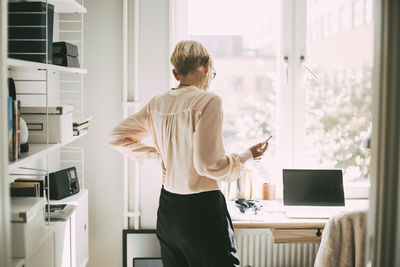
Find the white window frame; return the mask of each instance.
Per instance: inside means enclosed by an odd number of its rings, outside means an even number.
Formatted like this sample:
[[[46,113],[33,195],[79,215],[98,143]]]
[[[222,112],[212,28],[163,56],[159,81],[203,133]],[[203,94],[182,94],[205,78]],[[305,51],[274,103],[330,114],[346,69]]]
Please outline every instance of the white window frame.
[[[282,0],[281,29],[282,33],[279,66],[281,66],[278,72],[279,79],[278,102],[278,117],[277,136],[273,138],[277,143],[278,148],[277,155],[280,164],[279,169],[288,168],[298,168],[305,167],[300,165],[299,159],[305,156],[305,123],[306,76],[300,58],[302,56],[306,56],[306,42],[307,0]],[[179,40],[189,40],[188,23],[188,0],[170,0],[170,54]],[[345,198],[369,198],[370,182],[345,182]],[[176,83],[171,74],[170,87],[174,86]],[[281,194],[282,188],[278,187],[278,198]],[[287,57],[287,61],[283,60]]]

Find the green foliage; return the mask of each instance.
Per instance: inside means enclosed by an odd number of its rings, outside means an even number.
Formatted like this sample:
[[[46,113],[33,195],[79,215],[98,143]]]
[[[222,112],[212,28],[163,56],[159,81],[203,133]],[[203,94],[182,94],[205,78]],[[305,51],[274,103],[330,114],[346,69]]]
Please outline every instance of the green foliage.
[[[319,81],[309,81],[307,88],[306,113],[306,139],[310,156],[318,160],[321,167],[340,168],[344,169],[344,174],[347,180],[352,180],[369,177],[369,171],[370,155],[369,150],[363,146],[365,139],[371,130],[372,113],[371,110],[372,94],[371,85],[371,72],[368,68],[361,70],[353,70],[319,73]]]

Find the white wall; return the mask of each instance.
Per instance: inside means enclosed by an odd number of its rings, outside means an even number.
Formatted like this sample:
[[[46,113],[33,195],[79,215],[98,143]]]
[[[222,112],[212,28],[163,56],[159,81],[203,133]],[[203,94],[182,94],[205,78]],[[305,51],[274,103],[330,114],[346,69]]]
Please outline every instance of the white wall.
[[[122,232],[123,224],[122,213],[123,209],[122,182],[122,156],[115,152],[107,146],[107,137],[110,131],[122,117],[122,36],[122,0],[84,0],[85,5],[88,11],[84,18],[84,65],[88,71],[84,78],[84,111],[86,115],[92,115],[93,119],[89,133],[77,144],[83,147],[85,151],[85,185],[89,190],[89,266],[103,267],[116,266],[122,266]]]
[[[85,148],[85,184],[89,191],[89,266],[122,266],[123,192],[122,174],[123,162],[123,157],[108,147],[106,143],[109,132],[122,118],[122,0],[84,0],[88,11],[85,16],[84,27],[84,66],[89,70],[84,80],[84,110],[86,115],[92,115],[93,119],[89,134],[77,143]],[[169,1],[161,0],[140,0],[139,67],[140,86],[139,90],[141,103],[145,104],[154,96],[168,90],[169,66],[169,45],[168,23]],[[142,228],[155,229],[159,192],[161,185],[160,166],[152,164],[141,166],[140,174],[141,196]]]
[[[139,100],[142,104],[146,104],[154,95],[165,93],[169,88],[169,0],[140,0],[139,5],[139,94],[140,98]],[[158,206],[158,202],[161,186],[161,170],[160,165],[154,164],[146,164],[140,167],[140,208],[142,215],[140,220],[142,229],[156,229],[156,214]]]

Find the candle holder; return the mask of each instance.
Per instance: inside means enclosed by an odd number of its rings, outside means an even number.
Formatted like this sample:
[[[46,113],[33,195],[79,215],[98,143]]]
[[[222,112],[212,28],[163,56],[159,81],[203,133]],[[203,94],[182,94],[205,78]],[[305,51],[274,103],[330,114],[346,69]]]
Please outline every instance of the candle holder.
[[[265,200],[275,200],[276,198],[276,184],[264,183],[262,189],[262,199]]]

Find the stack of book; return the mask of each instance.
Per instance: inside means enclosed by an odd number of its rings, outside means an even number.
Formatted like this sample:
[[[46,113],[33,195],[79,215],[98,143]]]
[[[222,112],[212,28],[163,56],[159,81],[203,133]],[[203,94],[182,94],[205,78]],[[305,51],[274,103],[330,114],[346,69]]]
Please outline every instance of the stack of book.
[[[52,50],[53,32],[54,10],[54,6],[43,2],[10,2],[8,5],[8,57],[13,58],[44,63],[52,63]]]
[[[15,197],[43,197],[44,195],[44,181],[40,179],[20,178],[14,181],[14,182],[10,184],[10,196]]]
[[[57,42],[53,43],[53,64],[62,66],[69,67],[79,68],[80,66],[78,58],[78,48],[77,46],[70,43],[64,42]]]
[[[21,126],[20,121],[21,123],[20,110],[20,101],[16,100],[14,79],[9,78],[8,83],[9,88],[8,109],[8,143],[9,157],[9,161],[14,161],[19,159],[21,150],[20,151],[21,143],[21,131],[20,133]]]
[[[91,117],[92,116],[88,117],[79,121],[73,123],[73,135],[76,136],[77,136],[87,131],[89,127],[90,121],[93,118]]]

